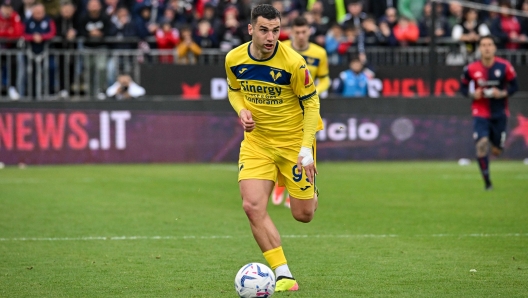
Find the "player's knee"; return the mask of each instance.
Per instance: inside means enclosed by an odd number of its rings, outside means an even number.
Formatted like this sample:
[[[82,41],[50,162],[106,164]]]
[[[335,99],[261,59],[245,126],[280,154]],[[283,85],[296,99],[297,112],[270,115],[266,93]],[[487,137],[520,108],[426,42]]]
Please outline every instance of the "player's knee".
[[[488,138],[482,138],[477,141],[476,146],[477,155],[481,156],[487,154],[488,146]]]
[[[314,216],[314,214],[313,210],[309,210],[305,209],[303,210],[298,210],[300,211],[293,212],[293,217],[298,221],[303,223],[307,223],[311,222]]]
[[[243,199],[243,203],[242,205],[243,209],[247,216],[250,220],[260,218],[265,211],[258,203],[253,200],[251,200]]]

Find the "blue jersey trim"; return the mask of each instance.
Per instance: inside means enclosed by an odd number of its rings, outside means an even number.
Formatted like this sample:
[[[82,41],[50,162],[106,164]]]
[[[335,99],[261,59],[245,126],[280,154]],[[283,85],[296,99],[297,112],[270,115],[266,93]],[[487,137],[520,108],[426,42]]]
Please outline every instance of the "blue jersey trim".
[[[320,59],[318,58],[316,58],[308,56],[302,55],[302,56],[305,60],[308,65],[314,66],[318,67],[320,63]],[[309,61],[313,60],[313,63],[310,63]]]
[[[231,70],[238,80],[253,80],[257,81],[266,82],[279,85],[289,85],[291,81],[292,74],[284,70],[271,67],[267,65],[249,64],[242,64],[240,65],[232,66]]]
[[[277,41],[273,54],[269,57],[265,59],[261,60],[257,59],[251,55],[250,51],[250,47],[252,43],[251,41],[248,45],[247,52],[248,50],[248,56],[253,60],[259,62],[263,62],[268,61],[274,57],[277,52],[279,45],[279,44]]]
[[[315,91],[310,94],[300,97],[299,98],[300,101],[302,101],[310,98],[316,94],[317,92]]]

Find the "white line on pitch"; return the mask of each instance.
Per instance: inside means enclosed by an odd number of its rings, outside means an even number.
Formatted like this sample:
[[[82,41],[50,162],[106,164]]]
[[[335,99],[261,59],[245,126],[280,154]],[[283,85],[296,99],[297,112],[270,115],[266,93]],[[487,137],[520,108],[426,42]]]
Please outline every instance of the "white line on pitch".
[[[250,237],[250,235],[244,236],[230,236],[226,235],[206,236],[191,236],[114,236],[110,237],[98,236],[74,237],[52,237],[48,238],[42,237],[28,237],[6,238],[0,238],[0,241],[83,241],[106,240],[167,240],[190,239],[224,239],[243,238]],[[408,237],[457,237],[461,238],[468,237],[527,237],[528,233],[511,233],[499,234],[477,233],[472,234],[439,234],[425,235],[403,236],[392,234],[358,234],[328,235],[282,235],[281,238],[385,238]]]

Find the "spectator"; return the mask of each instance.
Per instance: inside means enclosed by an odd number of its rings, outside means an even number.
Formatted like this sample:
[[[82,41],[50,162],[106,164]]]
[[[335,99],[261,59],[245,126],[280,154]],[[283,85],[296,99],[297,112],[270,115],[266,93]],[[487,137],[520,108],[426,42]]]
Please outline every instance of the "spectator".
[[[218,35],[220,40],[220,49],[226,52],[239,45],[243,43],[246,39],[244,32],[237,18],[238,16],[238,10],[234,7],[229,7],[224,13],[224,23],[220,27]]]
[[[162,22],[160,29],[157,30],[156,35],[156,40],[158,49],[163,50],[175,50],[176,46],[179,42],[179,31],[175,28],[173,28],[169,22]],[[164,63],[170,63],[170,64],[174,63],[174,54],[166,55],[168,54],[162,54],[159,58],[159,62]]]
[[[135,25],[131,21],[131,17],[129,12],[126,7],[118,7],[112,20],[114,28],[113,34],[119,39],[128,39],[130,40],[138,36]],[[137,41],[130,41],[132,42],[120,43],[115,43],[111,48],[118,49],[133,49],[137,47]]]
[[[363,21],[367,16],[363,11],[363,5],[361,0],[349,0],[349,2],[347,5],[347,13],[342,24],[345,27],[351,27],[360,28]]]
[[[524,42],[527,40],[527,36],[521,32],[521,25],[517,17],[513,15],[509,15],[507,11],[509,9],[511,9],[511,5],[506,1],[500,4],[501,11],[500,16],[494,19],[491,26],[491,34],[499,39],[498,46],[499,48],[514,49],[519,49],[520,47],[519,42]]]
[[[115,15],[117,11],[118,7],[119,0],[104,0],[104,13],[113,21],[116,17]]]
[[[62,43],[55,43],[55,47],[61,49],[67,49],[72,50],[77,48],[75,41],[79,30],[78,25],[74,18],[76,7],[72,2],[68,1],[61,3],[60,14],[56,20],[57,36],[62,37]],[[72,56],[67,59],[65,55],[59,55],[58,67],[59,71],[59,95],[61,98],[65,98],[69,97],[74,82],[75,72],[75,60]]]
[[[409,45],[410,43],[414,43],[418,40],[419,36],[419,29],[417,25],[411,20],[404,16],[401,16],[397,24],[393,29],[394,35],[399,44],[403,46]]]
[[[325,42],[325,50],[327,51],[328,59],[330,65],[336,65],[340,64],[342,57],[338,51],[340,43],[344,40],[344,33],[341,26],[335,22],[327,32]]]
[[[136,49],[138,46],[136,26],[132,23],[129,11],[126,7],[118,7],[112,19],[115,37],[121,41],[119,42],[113,43],[111,47],[113,49],[121,49],[125,50]],[[118,72],[131,72],[132,58],[131,56],[113,55],[109,57],[107,71],[107,84],[112,84],[115,80]]]
[[[474,9],[469,8],[464,10],[464,16],[461,23],[454,26],[452,30],[452,35],[451,35],[454,40],[463,42],[465,46],[465,50],[467,54],[473,54],[476,50],[476,46],[478,41],[480,37],[489,35],[490,31],[487,25],[478,21],[478,12]]]
[[[428,42],[430,39],[431,30],[434,30],[435,37],[444,37],[448,36],[449,32],[449,26],[446,18],[443,13],[443,6],[439,4],[436,5],[436,20],[435,24],[432,24],[432,6],[433,6],[431,2],[427,2],[424,6],[423,16],[419,23],[419,36],[425,38]]]
[[[188,25],[193,23],[194,17],[192,9],[192,5],[188,5],[185,1],[181,0],[170,0],[166,9],[171,9],[175,13],[173,26],[178,28],[183,26]]]
[[[109,18],[104,14],[102,10],[102,6],[99,0],[89,0],[87,4],[87,13],[80,18],[79,27],[79,35],[86,38],[85,47],[92,48],[105,47],[106,45],[103,40],[104,37],[112,36],[114,33],[114,27]]]
[[[347,55],[347,54],[353,47],[353,46],[357,44],[357,30],[353,27],[346,27],[343,34],[344,38],[340,41],[338,46],[337,51],[340,55]]]
[[[370,4],[367,10],[369,13],[373,14],[374,18],[376,19],[380,19],[386,12],[389,8],[393,8],[394,10],[397,5],[397,0],[383,0],[379,1],[370,1],[366,3]]]
[[[311,35],[310,36],[309,41],[317,44],[324,47],[325,41],[325,36],[328,29],[327,25],[323,23],[323,18],[322,13],[314,13],[314,8],[310,11],[306,11],[303,15],[307,20],[309,24],[310,28]],[[318,7],[315,4],[314,7]],[[320,3],[319,1],[315,3]]]
[[[345,16],[343,24],[344,28],[355,28],[355,44],[357,45],[357,49],[359,53],[359,59],[364,63],[366,63],[365,44],[365,35],[362,29],[362,22],[367,16],[363,11],[363,4],[362,0],[349,0],[347,7],[348,12]],[[345,30],[345,36],[349,37]]]
[[[43,72],[46,71],[41,54],[44,50],[45,43],[55,37],[56,33],[56,29],[55,24],[51,17],[46,14],[44,5],[38,3],[33,6],[32,16],[25,25],[24,39],[30,43],[33,55],[28,56],[28,63],[32,63],[33,75],[32,73],[33,91],[31,95],[36,95],[39,97],[45,93],[49,93],[44,90],[42,90]],[[54,58],[52,54],[48,59],[49,64],[48,68],[49,82],[48,90],[53,91],[55,82],[54,77]]]
[[[216,8],[212,3],[208,2],[209,3],[206,3],[204,7],[202,16],[200,20],[206,19],[210,23],[212,28],[219,28],[222,24],[222,22],[218,16],[217,18]],[[227,6],[223,13],[224,13],[224,17],[227,10],[234,10],[238,12],[236,8],[237,7],[233,5],[231,6]],[[194,24],[195,28],[198,24]]]
[[[422,18],[423,10],[426,0],[399,0],[398,2],[397,9],[400,16],[404,17],[409,21],[411,21],[416,22]]]
[[[17,11],[23,22],[24,24],[31,16],[32,12],[32,8],[33,6],[36,2],[36,0],[22,0],[22,5]]]
[[[45,10],[46,15],[54,19],[55,19],[59,16],[60,12],[61,0],[37,0],[37,3],[39,3],[43,5]]]
[[[393,7],[390,7],[385,10],[385,14],[379,19],[378,24],[385,23],[390,27],[391,31],[396,24],[397,24],[398,18],[397,10]]]
[[[193,37],[194,41],[202,48],[218,48],[218,39],[214,30],[208,20],[204,19],[199,21]]]
[[[363,26],[363,31],[365,35],[365,45],[370,45],[375,46],[388,44],[388,38],[391,38],[389,33],[389,37],[386,36],[376,24],[375,19],[372,17],[368,17],[363,21],[362,28]]]
[[[139,15],[135,19],[136,29],[138,36],[142,39],[146,39],[147,37],[154,36],[155,32],[159,27],[156,23],[152,21],[152,7],[146,3],[142,3],[144,4],[138,7],[138,11]]]
[[[460,2],[458,1],[451,1],[448,6],[449,10],[448,23],[449,28],[453,28],[457,23],[458,25],[461,21],[462,23],[463,13],[463,8]],[[442,6],[439,4],[437,4],[437,6]]]
[[[192,38],[192,29],[189,27],[184,27],[180,30],[181,42],[177,45],[178,63],[181,64],[195,64],[199,55],[201,55],[202,51],[200,47]]]
[[[24,35],[24,39],[31,43],[31,49],[34,54],[41,54],[44,50],[44,46],[45,42],[55,37],[56,33],[56,29],[54,21],[46,13],[44,5],[40,4],[36,4],[33,6],[33,10],[31,18],[26,22]]]
[[[339,77],[340,83],[337,90],[343,97],[366,97],[368,93],[368,79],[367,75],[363,71],[363,65],[359,58],[355,58],[351,60],[349,65],[349,69],[344,71],[340,73]]]
[[[3,88],[2,92],[3,94],[7,93],[11,100],[17,100],[21,97],[15,86],[17,82],[17,63],[15,55],[8,55],[4,53],[4,49],[16,49],[16,40],[22,37],[24,27],[20,17],[14,10],[12,6],[11,0],[3,0],[0,7],[0,38],[12,39],[14,42],[1,42],[0,47],[1,79]],[[10,65],[9,69],[6,67]]]
[[[106,96],[119,100],[135,99],[145,95],[146,93],[145,89],[133,81],[130,75],[126,74],[120,74],[114,84],[107,88],[106,92]]]
[[[85,37],[84,47],[93,50],[103,50],[108,48],[107,44],[104,40],[105,37],[113,36],[115,32],[115,28],[107,15],[103,12],[100,0],[89,0],[87,4],[87,13],[81,18],[79,27],[81,36]],[[106,68],[110,68],[106,54],[96,54],[93,51],[90,55],[86,55],[83,66],[87,68],[87,71],[90,78],[83,78],[92,83],[89,91],[92,95],[96,95],[100,99],[105,99],[104,91],[106,85],[112,83],[112,78],[109,77],[110,72],[105,75]],[[105,83],[105,77],[107,81]]]
[[[61,4],[60,13],[56,21],[57,36],[62,37],[62,43],[57,45],[58,48],[65,49],[74,49],[75,45],[74,41],[78,34],[79,30],[78,23],[74,18],[76,10],[76,6],[69,0],[66,0]]]

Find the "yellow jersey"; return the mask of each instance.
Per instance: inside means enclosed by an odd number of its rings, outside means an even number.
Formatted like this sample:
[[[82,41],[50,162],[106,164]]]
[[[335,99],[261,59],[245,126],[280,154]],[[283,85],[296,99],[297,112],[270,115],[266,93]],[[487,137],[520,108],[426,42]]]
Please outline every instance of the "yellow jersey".
[[[227,55],[225,61],[225,67],[227,76],[229,101],[239,116],[241,109],[250,110],[256,125],[254,130],[250,132],[245,132],[245,139],[269,147],[303,146],[308,148],[312,147],[319,118],[319,98],[315,87],[304,59],[296,52],[292,48],[284,46],[281,42],[277,42],[274,53],[268,59],[260,60],[253,57],[250,52],[251,42],[247,42],[230,51]]]
[[[303,51],[297,51],[305,59],[308,68],[313,78],[318,80],[316,87],[318,94],[320,94],[325,91],[328,90],[331,84],[329,76],[329,71],[327,54],[325,49],[315,44],[310,42],[308,48]],[[324,129],[324,124],[321,118],[318,123],[317,131]],[[290,47],[295,50],[293,47],[291,40],[283,41],[283,44]]]

